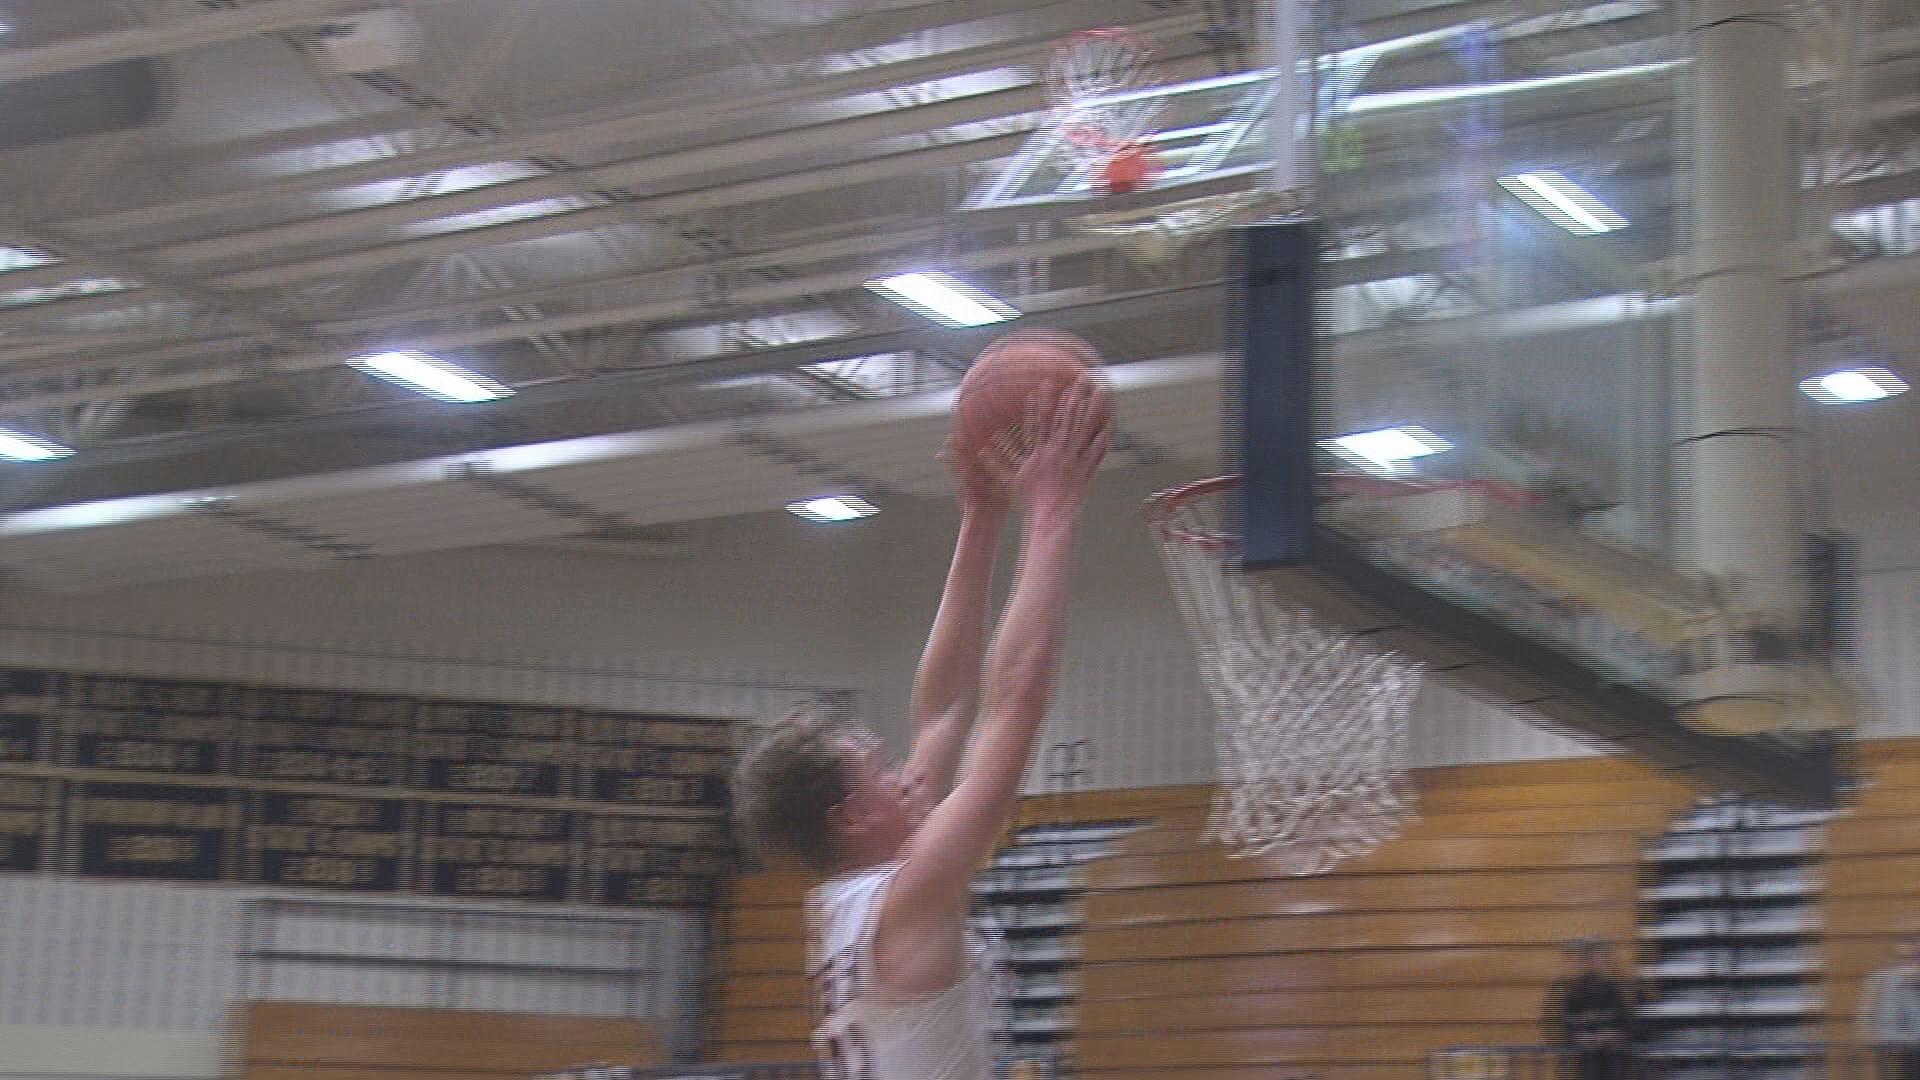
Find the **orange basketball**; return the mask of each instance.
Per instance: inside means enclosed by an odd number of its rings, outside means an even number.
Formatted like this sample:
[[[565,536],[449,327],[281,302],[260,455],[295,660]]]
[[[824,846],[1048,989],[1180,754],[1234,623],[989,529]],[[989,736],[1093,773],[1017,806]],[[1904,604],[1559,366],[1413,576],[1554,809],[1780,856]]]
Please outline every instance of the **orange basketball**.
[[[987,347],[963,379],[956,397],[954,416],[954,450],[966,462],[979,462],[984,454],[1006,471],[1016,470],[1033,448],[1033,437],[1025,425],[1030,399],[1037,393],[1048,394],[1047,405],[1085,372],[1098,370],[1103,360],[1088,342],[1064,331],[1020,330],[1002,337]],[[1102,425],[1112,421],[1112,398],[1103,391],[1098,404]]]
[[[1147,182],[1154,172],[1154,163],[1149,151],[1142,144],[1135,142],[1126,145],[1115,151],[1104,163],[1101,170],[1101,184],[1107,194],[1126,194],[1137,190]]]

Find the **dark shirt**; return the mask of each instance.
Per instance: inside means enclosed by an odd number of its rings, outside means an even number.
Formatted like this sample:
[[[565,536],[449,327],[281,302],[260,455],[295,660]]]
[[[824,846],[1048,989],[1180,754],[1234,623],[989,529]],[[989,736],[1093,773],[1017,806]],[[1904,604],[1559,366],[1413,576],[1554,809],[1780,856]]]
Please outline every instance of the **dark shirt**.
[[[1633,1014],[1627,994],[1614,980],[1596,973],[1585,973],[1561,988],[1555,999],[1554,1026],[1558,1029],[1549,1033],[1560,1043],[1577,1043],[1582,1036],[1609,1032],[1625,1037],[1633,1028]]]

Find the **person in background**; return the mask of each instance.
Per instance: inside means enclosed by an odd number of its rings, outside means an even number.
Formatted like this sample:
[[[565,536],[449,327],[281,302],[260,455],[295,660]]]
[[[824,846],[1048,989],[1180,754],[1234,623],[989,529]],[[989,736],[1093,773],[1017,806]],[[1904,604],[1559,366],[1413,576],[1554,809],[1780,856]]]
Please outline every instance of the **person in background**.
[[[1604,943],[1591,938],[1573,941],[1565,947],[1566,975],[1549,989],[1543,1021],[1546,1041],[1561,1052],[1572,1080],[1623,1080],[1631,1072],[1631,1036],[1635,1028],[1634,995],[1610,970],[1609,951]]]
[[[1879,1075],[1890,1080],[1920,1080],[1920,934],[1908,933],[1895,939],[1893,963],[1870,976],[1863,989],[1856,1021],[1859,1040],[1877,1050]]]

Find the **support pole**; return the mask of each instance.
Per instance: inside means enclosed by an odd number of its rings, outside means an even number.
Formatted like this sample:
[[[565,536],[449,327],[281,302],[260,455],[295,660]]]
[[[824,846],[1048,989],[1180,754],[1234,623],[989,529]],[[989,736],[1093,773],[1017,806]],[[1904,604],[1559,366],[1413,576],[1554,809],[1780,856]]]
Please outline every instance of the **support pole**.
[[[1276,76],[1276,92],[1267,119],[1267,136],[1273,164],[1268,183],[1270,192],[1294,191],[1310,178],[1311,161],[1303,147],[1302,126],[1309,141],[1316,136],[1313,124],[1313,105],[1304,91],[1299,73],[1302,57],[1301,40],[1306,28],[1301,0],[1265,0],[1269,59]]]
[[[1788,667],[1755,663],[1752,629],[1773,630],[1792,641],[1803,609],[1797,563],[1801,530],[1793,509],[1796,461],[1788,274],[1795,231],[1794,194],[1785,59],[1792,27],[1784,0],[1694,0],[1695,100],[1691,146],[1695,200],[1693,259],[1696,299],[1692,321],[1691,415],[1680,423],[1677,462],[1690,479],[1691,497],[1680,511],[1690,527],[1683,559],[1725,588],[1737,622],[1723,636],[1721,666],[1699,696],[1728,703],[1717,728],[1763,730],[1785,722],[1784,714],[1769,721],[1764,701],[1791,687]]]

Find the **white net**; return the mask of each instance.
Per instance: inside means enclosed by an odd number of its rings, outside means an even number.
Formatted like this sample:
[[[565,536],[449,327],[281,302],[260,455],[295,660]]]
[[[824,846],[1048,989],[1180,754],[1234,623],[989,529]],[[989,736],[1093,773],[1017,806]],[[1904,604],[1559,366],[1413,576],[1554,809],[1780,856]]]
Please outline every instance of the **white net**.
[[[1368,853],[1401,831],[1417,810],[1407,776],[1408,720],[1424,669],[1405,658],[1369,648],[1349,635],[1319,625],[1265,581],[1237,571],[1238,545],[1226,522],[1238,478],[1224,477],[1156,495],[1148,502],[1148,514],[1218,715],[1219,780],[1207,832],[1237,855],[1268,857],[1280,872],[1299,875],[1324,872],[1344,859]]]
[[[1103,162],[1115,151],[1133,143],[1150,130],[1166,103],[1153,89],[1155,82],[1151,48],[1143,40],[1122,29],[1109,28],[1080,32],[1069,37],[1057,48],[1046,73],[1046,86],[1055,121],[1062,133],[1061,150],[1092,166]]]

